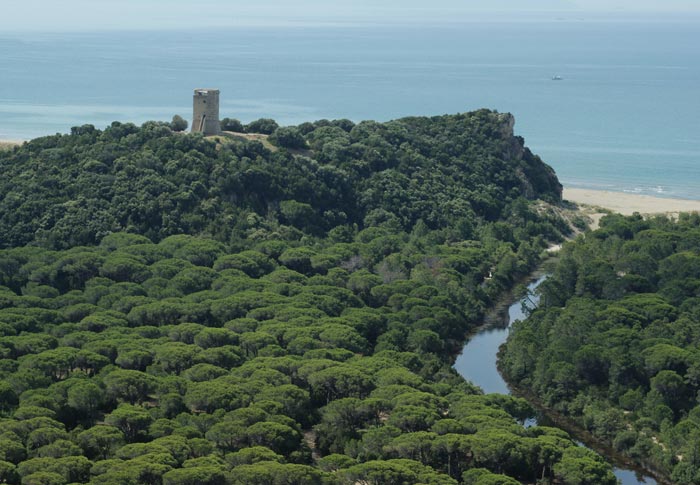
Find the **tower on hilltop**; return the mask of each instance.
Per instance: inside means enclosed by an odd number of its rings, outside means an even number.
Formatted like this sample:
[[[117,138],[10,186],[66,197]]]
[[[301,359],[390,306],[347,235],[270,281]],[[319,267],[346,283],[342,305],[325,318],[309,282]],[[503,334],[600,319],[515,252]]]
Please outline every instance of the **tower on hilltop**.
[[[211,135],[216,135],[221,133],[219,114],[219,89],[195,89],[193,99],[193,118],[191,131],[194,133],[202,133],[206,136]]]

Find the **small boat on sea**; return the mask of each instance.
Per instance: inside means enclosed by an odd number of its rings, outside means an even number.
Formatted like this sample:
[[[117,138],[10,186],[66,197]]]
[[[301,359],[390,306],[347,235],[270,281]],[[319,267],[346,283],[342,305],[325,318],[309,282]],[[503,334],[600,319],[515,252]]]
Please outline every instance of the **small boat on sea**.
[[[553,77],[552,75],[552,80],[555,81],[559,81],[563,80],[563,77],[562,77],[558,75],[554,75]]]

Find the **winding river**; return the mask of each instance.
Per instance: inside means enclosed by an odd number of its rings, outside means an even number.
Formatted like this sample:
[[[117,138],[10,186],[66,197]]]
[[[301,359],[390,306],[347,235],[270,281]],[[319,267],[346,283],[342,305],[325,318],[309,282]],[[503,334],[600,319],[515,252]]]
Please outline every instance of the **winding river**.
[[[505,304],[497,306],[487,317],[483,326],[468,340],[461,353],[456,360],[454,367],[464,378],[480,386],[485,393],[495,393],[510,394],[511,391],[497,369],[497,355],[500,345],[506,341],[511,324],[517,320],[521,320],[526,317],[522,309],[523,301],[510,299]],[[607,456],[608,460],[614,465],[614,472],[622,485],[657,485],[654,479],[628,467],[611,456]],[[536,273],[533,280],[528,284],[528,290],[534,290],[543,281],[547,278],[546,274]],[[567,430],[572,437],[580,443],[583,438]],[[537,419],[541,421],[548,421],[546,415]],[[525,425],[534,425],[538,421],[531,421]],[[532,297],[533,303],[537,303],[536,298]]]

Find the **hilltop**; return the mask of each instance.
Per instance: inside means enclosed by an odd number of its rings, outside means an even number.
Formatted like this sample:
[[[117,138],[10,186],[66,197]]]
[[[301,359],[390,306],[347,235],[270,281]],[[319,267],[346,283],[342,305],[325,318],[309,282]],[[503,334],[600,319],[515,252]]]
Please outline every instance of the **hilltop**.
[[[2,246],[9,247],[33,242],[56,249],[97,242],[103,235],[122,230],[140,233],[156,241],[177,233],[204,234],[224,242],[239,236],[251,213],[315,236],[342,225],[364,225],[366,217],[381,213],[396,218],[398,225],[408,230],[420,220],[431,229],[445,229],[459,219],[472,222],[497,220],[511,203],[520,197],[558,202],[562,189],[553,171],[523,145],[523,140],[512,134],[512,116],[485,111],[428,118],[406,118],[385,123],[363,122],[356,125],[347,120],[306,123],[292,129],[308,148],[310,156],[299,156],[288,150],[271,151],[260,141],[240,140],[218,145],[198,136],[182,136],[161,123],[147,123],[140,127],[116,122],[102,132],[89,125],[74,128],[72,134],[38,138],[0,157],[0,169],[6,175],[0,183],[0,233],[4,234]]]

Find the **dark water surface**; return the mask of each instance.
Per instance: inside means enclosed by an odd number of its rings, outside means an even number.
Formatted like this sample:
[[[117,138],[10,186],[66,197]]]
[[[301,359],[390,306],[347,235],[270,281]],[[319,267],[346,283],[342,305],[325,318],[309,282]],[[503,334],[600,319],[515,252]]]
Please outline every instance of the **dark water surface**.
[[[495,313],[487,317],[486,324],[471,337],[456,360],[454,367],[463,377],[479,386],[487,393],[511,394],[511,391],[497,369],[497,355],[500,345],[506,341],[510,327],[514,321],[526,318],[523,308],[523,300],[516,300],[507,307],[507,318],[496,309]],[[646,476],[621,464],[615,463],[614,473],[623,485],[653,485],[658,484],[653,478]],[[540,283],[546,279],[548,275],[541,275],[527,285],[531,293]],[[537,294],[529,297],[535,305],[538,301]],[[529,422],[525,425],[533,425],[537,422]],[[548,426],[557,426],[547,422]]]

